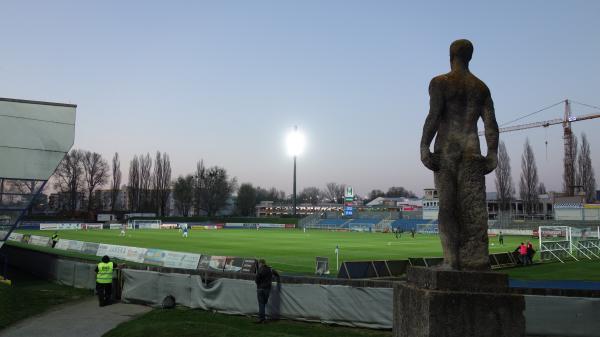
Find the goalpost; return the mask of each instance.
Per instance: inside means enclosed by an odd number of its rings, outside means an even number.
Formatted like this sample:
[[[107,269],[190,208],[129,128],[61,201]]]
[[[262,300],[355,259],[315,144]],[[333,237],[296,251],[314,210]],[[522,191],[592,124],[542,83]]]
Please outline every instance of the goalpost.
[[[160,229],[162,224],[161,220],[151,219],[138,219],[136,220],[132,220],[130,223],[132,224],[132,228],[135,229]]]
[[[548,260],[555,259],[563,263],[565,259],[571,258],[577,261],[582,258],[593,259],[600,259],[600,227],[595,227],[581,228],[566,226],[540,226],[538,229],[540,256],[542,260]]]
[[[590,259],[600,259],[600,227],[590,227],[582,228],[570,227],[571,251],[575,253],[576,255]]]
[[[578,260],[571,252],[570,231],[570,227],[566,226],[539,226],[538,229],[540,260],[548,260],[555,259],[563,263],[566,258],[571,257]]]
[[[439,234],[439,229],[437,224],[434,224],[428,223],[426,224],[417,224],[416,227],[416,232],[422,234]]]

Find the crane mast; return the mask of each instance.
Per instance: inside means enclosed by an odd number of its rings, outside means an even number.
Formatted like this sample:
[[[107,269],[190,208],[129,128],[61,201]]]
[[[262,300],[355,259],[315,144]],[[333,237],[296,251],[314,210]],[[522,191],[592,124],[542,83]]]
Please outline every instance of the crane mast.
[[[567,99],[565,99],[564,117],[543,121],[525,124],[499,128],[499,132],[503,133],[541,127],[548,127],[553,125],[562,124],[563,128],[564,154],[564,168],[565,194],[568,196],[573,196],[576,184],[575,177],[574,165],[576,149],[573,139],[572,126],[570,125],[574,122],[600,118],[600,114],[591,114],[579,116],[573,116],[571,113],[571,102]],[[480,131],[478,136],[483,136],[485,135],[484,131]]]

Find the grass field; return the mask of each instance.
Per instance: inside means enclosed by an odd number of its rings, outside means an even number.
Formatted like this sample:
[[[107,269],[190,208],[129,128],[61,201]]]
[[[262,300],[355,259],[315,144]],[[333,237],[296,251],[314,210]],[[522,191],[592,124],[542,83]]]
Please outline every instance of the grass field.
[[[216,255],[265,258],[269,264],[286,273],[310,274],[314,272],[315,256],[329,257],[331,270],[334,270],[336,261],[335,250],[337,244],[340,248],[340,262],[348,261],[384,259],[405,259],[409,257],[441,257],[441,247],[438,235],[417,234],[414,239],[405,233],[398,240],[390,233],[336,232],[320,230],[310,230],[305,233],[300,230],[281,230],[273,229],[253,230],[238,229],[234,230],[191,230],[188,238],[184,238],[177,230],[129,230],[126,237],[119,237],[119,230],[83,231],[59,231],[60,238],[150,248],[159,248],[168,250]],[[490,252],[504,252],[514,250],[521,241],[530,239],[526,237],[505,237],[505,245],[500,247],[495,238],[491,238]],[[51,236],[53,231],[18,231],[27,234]]]

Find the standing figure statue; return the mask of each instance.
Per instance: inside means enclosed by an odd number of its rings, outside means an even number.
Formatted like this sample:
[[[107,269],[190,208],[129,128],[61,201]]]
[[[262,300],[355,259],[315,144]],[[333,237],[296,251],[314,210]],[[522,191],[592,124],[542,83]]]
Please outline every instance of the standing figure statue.
[[[488,87],[468,70],[473,51],[473,44],[467,40],[456,40],[450,46],[451,72],[432,78],[429,87],[430,109],[424,125],[420,147],[422,163],[434,173],[434,178],[439,197],[439,230],[444,256],[443,269],[482,271],[490,269],[488,246],[487,225],[488,216],[486,202],[485,175],[496,169],[499,132],[494,111],[493,102]],[[482,157],[477,126],[480,116],[484,123],[487,148],[487,157]],[[433,154],[429,148],[435,135],[435,141]]]

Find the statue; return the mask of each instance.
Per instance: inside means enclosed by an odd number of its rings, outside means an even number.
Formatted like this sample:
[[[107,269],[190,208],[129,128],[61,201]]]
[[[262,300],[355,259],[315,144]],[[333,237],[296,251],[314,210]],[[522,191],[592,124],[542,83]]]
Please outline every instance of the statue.
[[[420,147],[422,163],[434,173],[434,178],[439,197],[439,230],[444,256],[443,269],[474,271],[490,270],[488,246],[487,225],[488,216],[485,191],[485,175],[496,169],[499,132],[494,111],[493,102],[488,87],[468,70],[473,51],[473,44],[467,40],[456,40],[450,46],[451,72],[432,78],[429,87],[430,109],[424,125]],[[487,157],[481,155],[477,126],[480,116],[484,122],[487,147]],[[433,154],[429,149],[434,136],[436,137]]]

